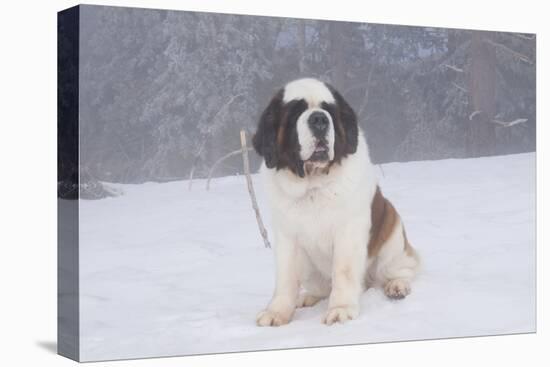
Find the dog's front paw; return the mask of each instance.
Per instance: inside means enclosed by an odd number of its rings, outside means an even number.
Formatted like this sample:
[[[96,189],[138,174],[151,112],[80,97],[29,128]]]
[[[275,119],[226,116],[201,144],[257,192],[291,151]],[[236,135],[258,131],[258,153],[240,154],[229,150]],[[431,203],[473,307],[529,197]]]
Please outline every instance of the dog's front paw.
[[[262,311],[258,314],[256,318],[256,322],[258,326],[279,326],[287,324],[290,320],[290,316],[286,316],[286,315],[280,312],[276,312],[268,309]]]
[[[411,291],[410,285],[409,281],[402,279],[394,279],[388,281],[384,287],[384,291],[387,297],[394,299],[402,299],[406,297]]]
[[[354,319],[358,316],[359,312],[359,306],[344,305],[346,306],[341,306],[333,307],[329,308],[322,322],[328,325],[331,325],[336,322],[340,322],[342,323],[352,319]]]

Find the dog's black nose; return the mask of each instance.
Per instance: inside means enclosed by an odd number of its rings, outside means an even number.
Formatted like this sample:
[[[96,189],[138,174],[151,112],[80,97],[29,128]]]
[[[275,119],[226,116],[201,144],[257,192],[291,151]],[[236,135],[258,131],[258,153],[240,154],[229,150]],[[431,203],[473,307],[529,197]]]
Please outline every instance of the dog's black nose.
[[[314,134],[324,135],[328,129],[329,121],[325,113],[318,111],[316,111],[311,114],[308,119],[308,122],[311,129]]]

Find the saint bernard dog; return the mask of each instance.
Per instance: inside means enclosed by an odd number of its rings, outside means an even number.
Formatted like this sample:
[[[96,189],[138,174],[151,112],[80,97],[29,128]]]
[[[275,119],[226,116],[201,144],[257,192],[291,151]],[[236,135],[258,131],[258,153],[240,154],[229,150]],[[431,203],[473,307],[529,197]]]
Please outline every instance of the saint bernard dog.
[[[290,82],[275,95],[263,113],[253,140],[254,150],[265,159],[261,168],[271,208],[275,246],[276,280],[274,294],[266,309],[258,314],[256,321],[259,326],[279,326],[289,322],[297,308],[312,306],[328,296],[328,310],[321,321],[328,325],[356,318],[359,313],[361,293],[368,287],[381,286],[388,297],[394,299],[404,298],[410,293],[411,281],[419,268],[419,258],[407,239],[404,226],[395,208],[383,195],[378,185],[374,166],[370,160],[366,141],[358,125],[355,113],[342,96],[331,86],[318,80],[306,78]]]

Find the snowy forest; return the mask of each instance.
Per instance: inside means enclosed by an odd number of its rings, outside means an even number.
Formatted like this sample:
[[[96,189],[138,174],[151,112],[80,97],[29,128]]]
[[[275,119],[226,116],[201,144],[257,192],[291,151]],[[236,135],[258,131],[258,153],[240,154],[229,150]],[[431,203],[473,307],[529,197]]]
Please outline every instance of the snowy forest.
[[[339,89],[355,110],[368,139],[372,160],[376,163],[501,155],[535,150],[535,48],[536,40],[533,34],[482,31],[207,13],[87,6],[80,9],[80,118],[79,123],[81,184],[158,182],[186,179],[193,169],[195,177],[204,177],[217,159],[240,147],[239,130],[244,128],[252,135],[261,112],[278,89],[292,79],[309,76],[327,81]],[[242,169],[241,157],[237,154],[217,169],[216,176],[238,174]],[[253,169],[257,169],[261,159],[251,153]]]

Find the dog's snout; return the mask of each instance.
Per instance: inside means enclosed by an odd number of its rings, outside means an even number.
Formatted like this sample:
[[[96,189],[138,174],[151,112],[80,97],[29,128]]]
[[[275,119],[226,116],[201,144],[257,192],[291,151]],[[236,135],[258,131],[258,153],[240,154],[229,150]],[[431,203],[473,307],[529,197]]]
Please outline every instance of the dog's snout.
[[[329,122],[329,121],[325,113],[317,111],[312,113],[309,117],[308,122],[314,134],[325,134],[328,128]]]

